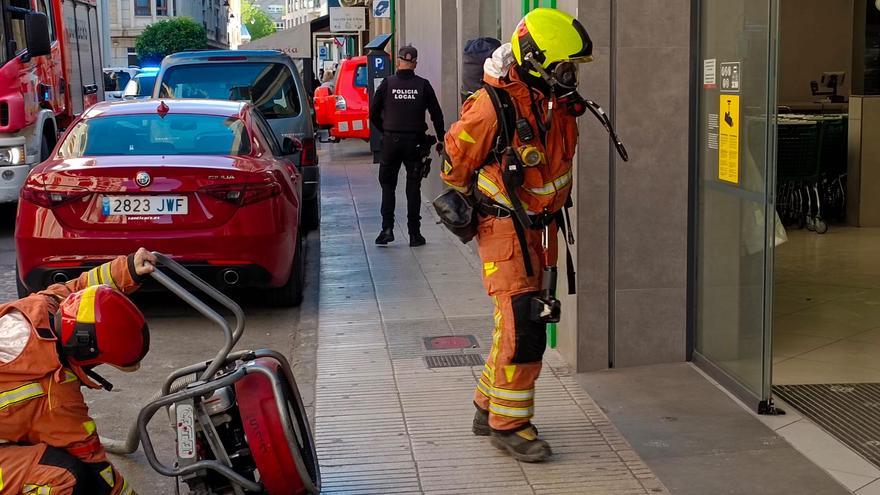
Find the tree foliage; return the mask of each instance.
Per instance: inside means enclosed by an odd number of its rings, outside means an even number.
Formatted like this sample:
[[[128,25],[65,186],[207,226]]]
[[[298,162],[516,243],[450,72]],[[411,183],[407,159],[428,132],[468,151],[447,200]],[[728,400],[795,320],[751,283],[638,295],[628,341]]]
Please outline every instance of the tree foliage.
[[[137,39],[135,48],[142,65],[151,64],[158,64],[167,55],[181,51],[207,48],[207,34],[205,28],[189,17],[177,17],[150,24]]]
[[[241,8],[242,23],[246,26],[252,41],[259,39],[274,33],[276,30],[275,24],[269,16],[258,7],[255,6],[247,0],[243,0]]]

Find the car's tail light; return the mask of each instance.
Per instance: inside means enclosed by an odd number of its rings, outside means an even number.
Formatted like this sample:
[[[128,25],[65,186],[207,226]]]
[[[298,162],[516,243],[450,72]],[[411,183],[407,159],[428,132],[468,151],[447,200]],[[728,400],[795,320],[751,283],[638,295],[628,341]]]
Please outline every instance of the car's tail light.
[[[347,109],[347,105],[346,101],[344,97],[340,95],[336,95],[335,98],[335,106],[336,110],[345,110]]]
[[[304,167],[307,166],[313,166],[317,165],[317,156],[315,139],[311,138],[304,138],[301,140],[300,165]]]
[[[20,195],[22,200],[28,201],[42,207],[49,208],[55,207],[89,195],[90,191],[86,188],[67,186],[39,186],[27,184],[21,189]]]
[[[209,186],[201,190],[206,194],[217,199],[241,206],[251,204],[265,200],[278,195],[281,193],[281,186],[275,181],[270,182],[247,184],[234,184],[214,186]]]

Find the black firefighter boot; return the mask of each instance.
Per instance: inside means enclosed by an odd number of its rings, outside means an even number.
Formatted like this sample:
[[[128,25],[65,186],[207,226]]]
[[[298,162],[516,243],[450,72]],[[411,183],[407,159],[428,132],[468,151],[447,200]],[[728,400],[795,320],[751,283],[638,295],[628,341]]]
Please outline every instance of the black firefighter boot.
[[[490,436],[492,432],[489,422],[489,412],[483,409],[474,402],[475,409],[476,409],[472,424],[472,431],[475,436]],[[536,435],[538,434],[538,428],[532,425]]]
[[[381,245],[386,245],[389,243],[394,241],[394,236],[392,228],[384,228],[376,239],[374,244]]]
[[[491,429],[489,425],[489,412],[474,404],[476,409],[473,421],[472,428],[473,434],[477,436],[491,436]]]
[[[549,458],[552,454],[549,444],[537,437],[537,431],[531,424],[527,424],[525,428],[510,432],[505,432],[493,430],[491,434],[491,444],[500,450],[504,450],[510,455],[517,460],[530,463],[541,462]]]

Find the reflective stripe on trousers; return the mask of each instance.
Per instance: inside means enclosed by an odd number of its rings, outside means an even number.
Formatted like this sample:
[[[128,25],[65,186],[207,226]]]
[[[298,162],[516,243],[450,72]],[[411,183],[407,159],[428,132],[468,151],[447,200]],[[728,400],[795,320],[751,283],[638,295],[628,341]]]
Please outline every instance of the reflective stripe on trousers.
[[[44,395],[44,391],[42,387],[39,383],[30,383],[8,391],[0,393],[0,411],[12,405],[26,401]]]

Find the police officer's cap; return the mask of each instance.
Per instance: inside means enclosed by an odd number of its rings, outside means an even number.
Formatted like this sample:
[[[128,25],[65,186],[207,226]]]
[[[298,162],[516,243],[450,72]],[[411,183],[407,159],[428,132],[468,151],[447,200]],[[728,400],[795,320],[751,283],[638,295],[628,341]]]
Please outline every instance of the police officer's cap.
[[[411,62],[415,62],[418,57],[418,52],[416,48],[410,45],[405,46],[401,47],[398,53],[399,58],[405,61]]]

